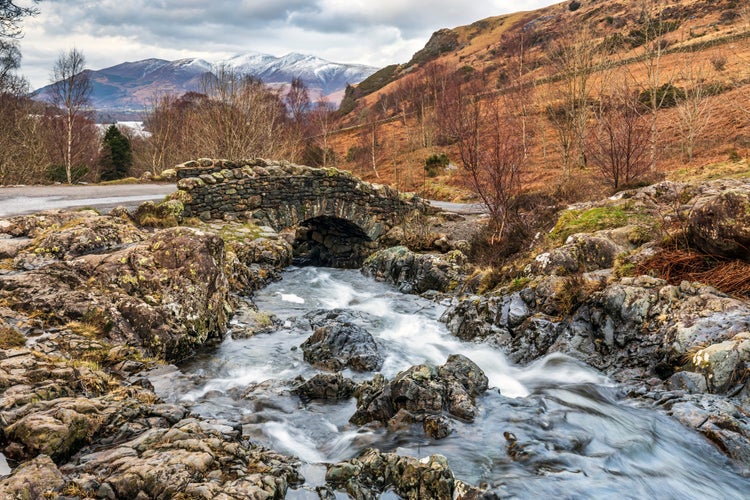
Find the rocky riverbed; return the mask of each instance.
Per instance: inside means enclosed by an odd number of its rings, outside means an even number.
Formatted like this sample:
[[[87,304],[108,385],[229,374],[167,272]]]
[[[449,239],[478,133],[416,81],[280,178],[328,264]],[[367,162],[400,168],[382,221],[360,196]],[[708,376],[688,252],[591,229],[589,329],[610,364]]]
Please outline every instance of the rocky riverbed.
[[[0,388],[1,447],[10,473],[0,480],[1,498],[281,498],[304,483],[306,469],[297,458],[259,446],[237,425],[193,413],[188,406],[159,398],[148,376],[220,344],[239,315],[246,337],[281,327],[252,304],[252,293],[275,280],[292,261],[292,244],[269,228],[234,222],[182,221],[177,200],[158,206],[151,203],[136,211],[116,210],[105,216],[89,211],[55,211],[0,220]],[[749,183],[722,181],[697,187],[666,183],[567,211],[548,239],[538,242],[513,279],[478,295],[483,278],[461,252],[466,242],[420,228],[416,238],[403,227],[391,239],[413,244],[376,252],[364,265],[365,274],[395,283],[400,290],[450,302],[442,320],[457,338],[495,346],[516,363],[527,364],[553,353],[562,353],[593,367],[618,382],[634,405],[655,410],[704,435],[727,460],[740,485],[750,466],[750,390],[746,384],[750,359],[750,307],[746,297],[732,297],[697,282],[670,284],[658,278],[633,274],[638,263],[657,252],[665,221],[685,221],[685,234],[698,249],[746,260]],[[329,371],[292,387],[300,399],[357,400],[353,423],[372,426],[418,425],[433,440],[446,437],[454,420],[468,426],[478,416],[477,402],[488,389],[487,377],[473,361],[457,354],[441,365],[415,365],[387,379],[382,376],[364,380],[336,375],[342,370],[375,372],[383,365],[374,341],[356,319],[321,310],[306,319],[314,333],[301,346],[305,361]],[[437,455],[421,460],[370,449],[355,458],[329,465],[317,494],[328,499],[338,490],[366,499],[388,490],[406,498],[470,498],[502,496],[502,490],[485,491],[455,478],[445,459]],[[502,438],[509,461],[532,458],[535,443],[510,434]],[[610,223],[592,227],[578,224],[592,214],[612,216]],[[431,226],[446,228],[455,217],[442,217]],[[428,248],[436,253],[413,253]]]

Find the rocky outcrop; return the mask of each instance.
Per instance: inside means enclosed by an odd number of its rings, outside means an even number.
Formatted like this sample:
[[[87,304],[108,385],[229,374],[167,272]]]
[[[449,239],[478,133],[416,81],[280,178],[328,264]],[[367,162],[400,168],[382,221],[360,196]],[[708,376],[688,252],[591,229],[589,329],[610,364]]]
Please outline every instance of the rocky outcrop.
[[[384,379],[377,378],[359,388],[357,394],[357,411],[349,420],[359,426],[374,421],[385,423],[391,426],[421,422],[427,434],[436,438],[446,437],[450,432],[450,424],[442,412],[465,421],[473,421],[476,415],[475,398],[488,389],[488,379],[479,367],[463,355],[451,355],[443,366],[437,367],[426,365],[416,365],[398,374],[393,381],[386,383]]]
[[[378,371],[383,363],[383,358],[378,352],[377,344],[371,334],[353,322],[349,314],[340,310],[326,311],[314,312],[307,315],[314,332],[301,346],[306,361],[317,367],[332,371],[339,371],[349,367],[355,371]]]
[[[467,260],[464,254],[457,250],[452,251],[446,254],[418,254],[402,246],[398,246],[382,250],[370,256],[365,262],[362,269],[364,275],[395,284],[401,292],[419,294],[432,290],[440,292],[448,292],[454,290],[465,278],[467,271]]]
[[[412,500],[432,498],[441,499],[468,500],[480,498],[482,491],[455,479],[448,466],[447,460],[442,455],[433,455],[420,460],[410,457],[404,457],[391,453],[383,453],[373,449],[366,449],[357,458],[332,465],[327,469],[326,480],[335,490],[345,491],[353,498],[372,499],[379,498],[381,493],[391,490],[401,497]]]
[[[744,332],[750,331],[750,307],[746,302],[725,295],[710,287],[687,283],[677,286],[646,276],[621,279],[608,285],[601,277],[585,275],[579,278],[546,277],[531,282],[521,290],[513,293],[498,293],[482,297],[471,296],[455,301],[442,318],[454,334],[464,339],[486,339],[502,347],[513,362],[525,363],[554,352],[566,353],[615,376],[629,369],[638,369],[646,376],[668,377],[678,369],[685,368],[707,374],[708,388],[719,393],[728,390],[746,368],[744,357]],[[705,346],[717,345],[707,351]]]
[[[52,262],[27,272],[8,274],[0,277],[0,295],[17,310],[44,314],[59,325],[74,321],[90,324],[102,337],[142,347],[146,354],[170,360],[183,359],[208,341],[220,339],[227,327],[228,287],[224,271],[224,242],[217,236],[186,228],[173,228],[156,233],[148,240],[117,251]],[[86,225],[87,230],[97,227],[109,231],[110,224]],[[21,267],[26,262],[20,254],[16,259]],[[96,237],[87,233],[87,240]]]
[[[688,235],[693,245],[705,253],[726,258],[736,258],[750,261],[750,191],[746,189],[727,190],[717,194],[702,197],[695,201],[695,207],[688,220]]]
[[[606,235],[588,234],[575,234],[568,237],[565,244],[550,251],[537,255],[531,267],[532,272],[539,274],[550,274],[567,275],[604,269],[613,267],[617,255],[626,251],[626,247],[617,243],[610,237],[611,233],[607,231]],[[625,228],[628,232],[631,228]]]

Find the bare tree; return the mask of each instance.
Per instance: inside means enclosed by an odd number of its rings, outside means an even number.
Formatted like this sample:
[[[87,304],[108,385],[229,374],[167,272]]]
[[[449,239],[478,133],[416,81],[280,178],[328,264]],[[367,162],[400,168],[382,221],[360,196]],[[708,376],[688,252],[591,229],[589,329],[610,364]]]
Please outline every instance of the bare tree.
[[[313,137],[322,151],[321,164],[324,168],[335,162],[335,156],[331,150],[329,141],[333,124],[333,110],[329,102],[322,96],[315,104],[309,115],[310,120],[313,131]]]
[[[382,149],[382,139],[380,136],[379,115],[369,109],[363,111],[360,117],[362,125],[362,130],[359,137],[360,146],[365,153],[361,158],[365,159],[364,163],[374,172],[376,178],[380,179],[380,175],[378,171]]]
[[[706,72],[705,67],[696,62],[693,58],[688,58],[681,72],[682,80],[687,85],[683,98],[679,99],[677,106],[679,118],[680,131],[682,136],[683,149],[687,162],[692,161],[697,140],[708,125],[712,113],[712,109],[708,101],[709,93],[706,87],[705,76]]]
[[[39,12],[33,5],[39,0],[34,0],[31,6],[21,7],[11,0],[0,0],[0,93],[9,93],[15,95],[20,95],[27,92],[28,83],[25,79],[16,75],[15,71],[20,67],[21,55],[18,44],[18,39],[22,37],[21,22],[25,17],[35,15]]]
[[[525,161],[525,153],[522,135],[518,133],[519,127],[518,118],[511,112],[513,108],[503,99],[480,99],[477,82],[465,82],[454,77],[445,88],[438,104],[438,116],[441,133],[456,145],[468,185],[482,200],[490,215],[494,239],[502,239],[512,210],[512,201],[520,190],[522,169]]]
[[[555,103],[547,107],[547,116],[557,133],[561,151],[564,176],[569,177],[574,151],[578,154],[577,162],[581,167],[586,165],[585,146],[586,131],[590,114],[589,100],[591,89],[589,82],[591,72],[595,64],[596,46],[587,27],[564,26],[561,34],[551,51],[550,60],[554,75],[560,80],[551,82],[553,99]]]
[[[151,100],[144,116],[144,125],[150,135],[145,144],[148,160],[148,168],[154,175],[159,175],[165,170],[179,163],[178,153],[180,146],[178,137],[180,129],[180,115],[176,105],[177,100],[173,95],[154,96]]]
[[[307,115],[310,111],[311,102],[307,86],[301,78],[293,78],[289,89],[284,97],[284,101],[291,119],[291,125],[288,137],[293,156],[298,156],[299,152],[303,150],[303,139],[309,132],[309,123],[307,119]]]
[[[73,164],[76,123],[87,114],[92,86],[89,76],[85,71],[85,59],[82,53],[75,48],[62,52],[55,63],[52,73],[52,84],[50,92],[52,103],[64,113],[66,138],[65,145],[64,160],[67,182],[72,183],[72,170]]]
[[[285,96],[284,101],[293,120],[297,123],[302,123],[305,114],[308,110],[310,106],[310,99],[309,92],[305,83],[301,78],[293,78],[290,87]]]
[[[650,131],[648,122],[642,114],[637,92],[627,78],[623,78],[620,84],[615,84],[613,94],[603,95],[596,113],[597,124],[588,135],[587,146],[587,153],[590,162],[615,189],[633,182],[649,171],[649,145]]]
[[[39,104],[23,97],[8,93],[0,94],[0,184],[35,184],[44,181],[50,162],[49,148],[46,138],[45,122],[37,115]]]
[[[220,67],[203,81],[203,91],[208,97],[197,105],[198,114],[191,122],[190,135],[201,155],[238,159],[260,156],[277,157],[290,157],[296,144],[283,131],[287,123],[287,115],[285,107],[279,94],[269,89],[258,79],[237,74],[232,69]]]
[[[649,169],[655,171],[657,167],[659,134],[658,119],[658,111],[664,107],[667,93],[658,91],[662,85],[670,84],[673,78],[671,74],[665,74],[665,69],[662,64],[662,58],[668,46],[664,36],[677,25],[673,22],[664,21],[659,0],[641,0],[640,39],[643,49],[642,63],[645,74],[644,91],[648,99],[647,105],[650,113]]]

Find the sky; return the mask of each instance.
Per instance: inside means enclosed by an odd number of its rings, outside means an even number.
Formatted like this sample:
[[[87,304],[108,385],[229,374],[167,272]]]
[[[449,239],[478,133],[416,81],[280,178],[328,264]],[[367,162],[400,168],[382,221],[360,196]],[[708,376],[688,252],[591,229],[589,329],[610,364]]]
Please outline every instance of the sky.
[[[422,48],[435,30],[464,25],[491,16],[522,10],[530,10],[557,2],[552,0],[212,0],[43,0],[38,5],[41,14],[23,22],[24,38],[20,41],[23,57],[21,73],[29,79],[33,89],[49,84],[51,70],[60,53],[75,47],[83,53],[89,69],[101,69],[124,62],[153,58],[172,60],[198,56],[212,62],[250,51],[280,56],[293,52],[315,55],[334,62],[366,64],[379,67],[408,61],[413,53]],[[28,4],[31,0],[18,0],[18,4]]]

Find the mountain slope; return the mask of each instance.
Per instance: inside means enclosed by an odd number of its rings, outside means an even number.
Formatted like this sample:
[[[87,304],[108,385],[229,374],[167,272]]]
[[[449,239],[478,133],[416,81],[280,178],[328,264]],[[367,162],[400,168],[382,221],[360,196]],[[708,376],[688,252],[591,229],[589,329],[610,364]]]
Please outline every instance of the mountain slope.
[[[342,91],[347,85],[359,82],[374,72],[376,68],[360,65],[334,63],[314,56],[293,53],[279,58],[271,55],[249,52],[213,64],[201,59],[191,58],[172,61],[153,59],[123,63],[99,70],[86,70],[93,84],[92,105],[96,110],[142,110],[153,96],[168,93],[180,95],[190,91],[200,91],[202,80],[216,67],[227,67],[239,73],[256,77],[271,85],[288,84],[294,78],[301,78],[309,88],[313,96],[328,96]],[[37,90],[34,95],[37,100],[49,101],[51,85]]]
[[[436,180],[425,177],[425,160],[443,152],[454,165],[460,165],[460,151],[441,127],[451,126],[440,106],[450,112],[452,100],[461,95],[466,103],[472,95],[488,109],[494,103],[514,108],[528,129],[525,188],[543,190],[567,182],[575,184],[563,170],[565,134],[576,133],[562,128],[559,111],[572,90],[586,77],[585,95],[574,109],[586,109],[579,143],[567,148],[581,150],[599,124],[596,114],[607,108],[598,105],[618,91],[625,95],[638,95],[645,107],[639,111],[649,123],[649,137],[655,157],[652,176],[657,177],[679,169],[691,170],[731,158],[743,158],[750,150],[750,3],[733,0],[625,0],[614,2],[582,0],[564,2],[530,12],[521,12],[482,19],[468,25],[438,30],[410,61],[382,69],[348,91],[340,107],[340,132],[327,139],[342,162],[338,166],[351,169],[369,180],[394,184],[401,189],[418,190],[429,196],[440,196],[445,184],[462,185],[461,169],[448,170]],[[582,178],[574,188],[591,183],[593,192],[608,189],[594,168],[575,168],[571,174]],[[659,105],[655,114],[642,101],[667,90],[688,98]],[[576,67],[575,55],[581,56],[588,67]],[[701,131],[689,140],[690,128]],[[457,93],[458,81],[467,95]],[[586,161],[585,152],[574,159]],[[480,130],[488,121],[479,120]]]

